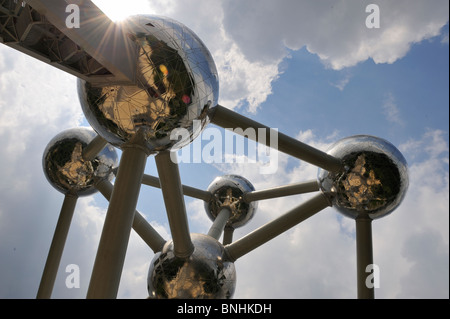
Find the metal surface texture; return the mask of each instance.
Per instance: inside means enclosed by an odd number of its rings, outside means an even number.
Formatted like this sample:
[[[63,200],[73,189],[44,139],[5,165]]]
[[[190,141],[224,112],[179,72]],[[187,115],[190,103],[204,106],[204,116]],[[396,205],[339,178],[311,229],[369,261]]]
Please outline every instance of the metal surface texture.
[[[231,211],[231,215],[226,226],[236,228],[240,227],[248,223],[253,216],[257,208],[257,202],[246,203],[243,199],[244,194],[255,190],[254,186],[246,179],[244,177],[236,175],[227,175],[223,176],[219,176],[209,185],[208,190],[212,195],[212,197],[209,201],[205,201],[205,209],[208,216],[213,222],[222,209],[222,207],[228,207]]]
[[[138,142],[152,153],[181,147],[190,143],[209,122],[208,110],[217,104],[219,87],[217,71],[211,55],[200,39],[190,29],[175,21],[148,15],[131,17],[121,23],[127,34],[138,47],[136,56],[131,58],[136,59],[136,86],[123,85],[97,86],[83,80],[79,80],[78,87],[81,104],[86,117],[93,128],[110,143],[120,148],[124,143],[136,143],[136,135],[141,130],[142,140]]]
[[[151,263],[148,276],[148,284],[149,298],[154,299],[164,299],[168,298],[187,299],[228,299],[233,296],[236,284],[236,273],[234,263],[225,260],[223,245],[216,240],[206,235],[200,234],[191,234],[193,244],[194,242],[195,249],[191,256],[187,258],[182,258],[176,257],[173,251],[173,243],[169,242],[165,245],[161,253],[156,254]]]
[[[366,135],[359,135],[343,139],[334,144],[327,153],[342,160],[344,169],[336,173],[319,169],[318,178],[322,191],[328,196],[337,210],[343,214],[354,219],[366,215],[374,220],[390,214],[402,202],[409,184],[407,164],[402,154],[390,143],[380,138]]]
[[[59,191],[64,194],[70,193],[79,196],[87,196],[97,192],[94,185],[97,178],[104,178],[111,181],[114,177],[113,170],[118,166],[118,157],[116,151],[112,146],[108,145],[91,161],[86,161],[83,156],[83,151],[96,136],[93,130],[86,128],[77,128],[64,131],[53,138],[46,147],[43,157],[43,167],[45,175],[50,184]]]

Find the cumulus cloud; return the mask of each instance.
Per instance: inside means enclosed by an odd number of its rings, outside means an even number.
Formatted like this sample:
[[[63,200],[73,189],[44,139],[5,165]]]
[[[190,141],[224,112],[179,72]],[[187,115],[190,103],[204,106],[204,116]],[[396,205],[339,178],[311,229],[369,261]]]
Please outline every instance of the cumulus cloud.
[[[448,2],[441,1],[432,7],[425,1],[378,1],[381,23],[379,30],[366,28],[366,19],[369,14],[365,9],[372,1],[280,1],[276,2],[253,0],[241,5],[231,2],[224,2],[225,18],[224,22],[233,38],[251,60],[273,61],[282,58],[286,55],[286,48],[296,50],[305,46],[309,52],[316,54],[333,69],[341,69],[372,58],[376,63],[392,63],[405,55],[409,49],[411,44],[439,34],[441,28],[448,22]]]
[[[449,150],[447,133],[437,130],[429,130],[419,139],[406,142],[398,148],[402,151],[409,163],[410,186],[403,202],[399,208],[391,215],[374,223],[374,234],[379,240],[374,240],[374,251],[375,261],[381,268],[381,296],[385,298],[448,298],[448,273],[449,229],[448,225],[449,215],[449,192],[448,159]]]
[[[205,0],[174,0],[168,1],[148,0],[154,14],[167,15],[184,23],[196,32],[204,41],[214,56],[219,72],[221,87],[221,103],[230,108],[238,108],[246,104],[251,112],[255,112],[260,104],[272,93],[272,84],[280,75],[280,63],[290,55],[290,51],[305,48],[311,53],[316,54],[330,69],[339,70],[371,59],[376,63],[392,63],[405,56],[413,43],[439,35],[443,26],[448,22],[448,1],[436,0],[431,7],[427,1],[394,1],[382,0],[377,2],[380,9],[380,29],[370,29],[366,27],[366,20],[369,14],[365,8],[374,1],[334,1],[330,0],[310,1],[298,1],[284,0],[280,1],[260,0],[237,1]],[[335,85],[340,89],[345,87],[350,79],[346,79]]]

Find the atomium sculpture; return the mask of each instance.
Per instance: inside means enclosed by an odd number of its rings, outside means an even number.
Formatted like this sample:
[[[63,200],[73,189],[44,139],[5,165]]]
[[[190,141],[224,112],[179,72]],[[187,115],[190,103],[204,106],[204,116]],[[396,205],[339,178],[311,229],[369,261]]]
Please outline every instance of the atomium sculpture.
[[[80,4],[82,25],[78,31],[64,28],[64,5],[58,0],[31,0],[19,11],[12,0],[1,4],[16,18],[5,20],[0,29],[4,43],[46,61],[53,59],[52,65],[79,77],[78,90],[82,109],[89,123],[98,135],[84,129],[69,130],[54,138],[44,152],[44,170],[49,182],[66,196],[45,267],[37,298],[49,298],[77,198],[99,191],[110,201],[87,294],[87,298],[116,298],[130,233],[133,228],[155,253],[149,269],[147,285],[150,298],[232,298],[236,285],[236,273],[234,261],[329,206],[334,206],[339,212],[356,220],[358,298],[374,298],[374,289],[365,286],[366,266],[373,263],[371,221],[390,214],[401,202],[409,185],[406,161],[397,149],[387,141],[371,136],[354,136],[339,141],[327,152],[323,152],[219,105],[218,101],[219,85],[217,71],[211,54],[198,37],[184,25],[170,19],[148,15],[133,16],[116,26],[88,0]],[[171,152],[192,142],[209,123],[228,129],[241,128],[243,132],[250,127],[266,138],[255,138],[269,146],[270,134],[277,134],[279,151],[319,167],[317,180],[256,191],[244,177],[233,175],[217,177],[205,191],[181,184],[178,167],[171,157]],[[245,236],[233,241],[233,230],[251,221],[259,200],[315,192],[315,196]],[[161,188],[172,237],[170,241],[163,239],[136,209],[141,184]],[[207,215],[213,222],[208,234],[190,234],[184,196],[190,196],[204,201]],[[154,154],[159,178],[144,174],[147,157]],[[20,29],[14,23],[23,20],[24,13],[30,16],[30,34],[19,37]],[[60,51],[44,47],[53,33],[60,39]],[[76,55],[66,55],[71,44],[80,48]],[[119,166],[112,145],[122,150]],[[188,133],[173,139],[172,132],[181,129]],[[44,45],[31,46],[29,37]],[[33,29],[37,21],[45,27]],[[114,185],[111,181],[113,171],[116,175]],[[13,28],[18,36],[11,38]],[[223,243],[218,242],[223,233]]]

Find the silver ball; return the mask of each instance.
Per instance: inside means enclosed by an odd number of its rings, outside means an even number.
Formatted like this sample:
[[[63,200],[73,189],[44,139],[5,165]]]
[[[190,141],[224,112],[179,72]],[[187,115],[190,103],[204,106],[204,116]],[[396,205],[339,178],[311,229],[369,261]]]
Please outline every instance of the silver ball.
[[[86,196],[97,192],[94,183],[97,178],[112,180],[113,176],[113,170],[118,166],[118,157],[116,151],[112,146],[108,145],[97,155],[93,161],[85,161],[82,156],[84,148],[96,137],[96,133],[92,130],[87,128],[77,128],[64,131],[57,135],[49,142],[44,152],[43,159],[43,165],[44,173],[47,179],[53,187],[64,194],[71,194],[79,196]]]
[[[136,86],[114,84],[97,86],[82,80],[78,80],[78,92],[84,114],[95,131],[111,144],[118,147],[130,142],[142,144],[150,153],[183,147],[195,139],[209,122],[208,109],[218,104],[219,85],[217,69],[210,53],[204,44],[190,29],[178,22],[170,19],[148,15],[139,15],[130,17],[121,23],[126,33],[136,45],[136,52],[130,59],[136,59]],[[171,138],[171,132],[177,133]]]
[[[234,293],[236,285],[236,273],[234,263],[226,260],[223,245],[211,237],[201,234],[191,234],[192,241],[195,248],[193,254],[187,258],[179,258],[174,255],[173,248],[173,242],[166,243],[161,252],[156,254],[151,263],[148,276],[148,286],[149,298],[162,299],[228,299],[232,297]]]
[[[409,183],[407,163],[402,154],[390,143],[380,138],[364,135],[359,135],[343,139],[332,146],[327,153],[342,160],[343,166],[339,172],[332,173],[319,168],[318,179],[321,189],[330,199],[339,212],[354,219],[366,216],[375,219],[383,217],[389,214],[399,206],[405,195]]]
[[[219,213],[220,213],[222,204],[226,203],[227,201],[234,204],[231,210],[231,216],[227,224],[228,227],[236,228],[241,227],[248,223],[252,218],[257,208],[257,202],[245,203],[242,199],[244,194],[255,190],[254,186],[245,178],[237,175],[226,175],[215,178],[208,188],[208,191],[213,195],[211,200],[209,202],[205,202],[205,209],[208,216],[213,222]]]

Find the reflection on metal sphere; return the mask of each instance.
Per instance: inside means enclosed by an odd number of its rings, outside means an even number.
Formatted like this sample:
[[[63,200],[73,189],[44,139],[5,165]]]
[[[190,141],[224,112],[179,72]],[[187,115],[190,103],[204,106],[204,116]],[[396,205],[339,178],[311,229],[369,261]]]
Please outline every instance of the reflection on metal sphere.
[[[178,258],[173,254],[173,242],[168,242],[160,253],[156,254],[151,263],[148,276],[148,290],[150,298],[165,299],[228,299],[233,296],[236,284],[236,275],[234,263],[227,261],[224,255],[224,249],[221,243],[209,236],[200,234],[191,234],[192,241],[195,247],[193,254],[187,258]]]
[[[371,136],[361,135],[343,139],[332,146],[328,153],[343,161],[343,169],[339,172],[334,174],[319,168],[318,178],[323,192],[330,197],[333,204],[341,213],[354,219],[366,215],[372,219],[380,218],[389,214],[400,204],[403,199],[409,184],[407,164],[402,154],[390,143],[382,139]]]
[[[211,200],[209,202],[205,202],[205,209],[209,218],[214,221],[224,205],[231,208],[231,216],[227,224],[228,227],[237,228],[243,226],[251,220],[257,207],[257,202],[245,203],[242,199],[243,194],[254,191],[255,189],[251,183],[246,179],[240,176],[234,175],[226,175],[215,178],[208,188],[208,191],[213,195]]]
[[[86,196],[95,193],[94,183],[96,178],[100,178],[112,180],[113,176],[113,169],[117,167],[118,163],[118,158],[115,150],[112,146],[108,145],[99,153],[93,161],[84,161],[82,154],[84,149],[96,136],[95,132],[87,128],[76,128],[64,131],[53,138],[46,147],[43,157],[43,167],[45,175],[47,179],[53,187],[64,194],[71,194],[79,196]]]
[[[123,24],[128,36],[136,43],[136,52],[133,58],[137,60],[136,67],[136,86],[115,85],[107,86],[95,86],[82,80],[78,80],[78,91],[84,114],[91,125],[103,138],[113,145],[119,147],[128,142],[138,142],[148,149],[151,153],[185,146],[198,136],[209,121],[207,114],[209,108],[217,105],[219,87],[217,70],[210,52],[199,38],[189,29],[180,23],[170,19],[146,15],[130,16]],[[183,137],[175,136],[179,140],[170,140],[173,129],[185,129]]]

